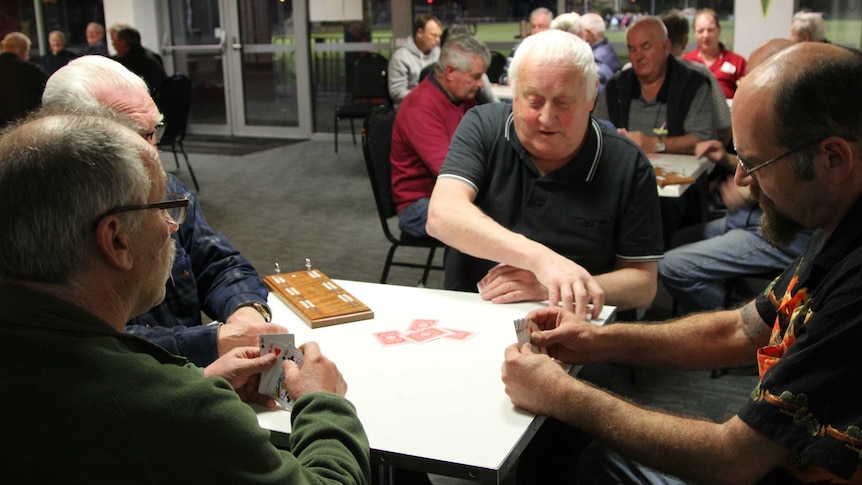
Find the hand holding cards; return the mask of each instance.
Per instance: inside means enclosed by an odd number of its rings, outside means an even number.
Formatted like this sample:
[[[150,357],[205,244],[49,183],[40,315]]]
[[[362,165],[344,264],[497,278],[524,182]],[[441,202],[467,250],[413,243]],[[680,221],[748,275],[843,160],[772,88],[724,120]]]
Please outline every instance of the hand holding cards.
[[[301,368],[303,360],[303,353],[296,348],[293,334],[280,334],[276,335],[263,335],[259,337],[261,355],[272,353],[276,354],[277,358],[276,364],[262,373],[258,390],[260,394],[272,397],[287,410],[291,410],[293,403],[288,393],[288,389],[285,379],[283,361],[288,360],[294,361]]]
[[[539,331],[540,329],[536,323],[526,318],[523,318],[514,320],[514,324],[519,347],[527,343],[530,343],[531,339],[530,335],[535,331]],[[544,354],[548,354],[547,348],[533,345],[532,348],[534,353]]]

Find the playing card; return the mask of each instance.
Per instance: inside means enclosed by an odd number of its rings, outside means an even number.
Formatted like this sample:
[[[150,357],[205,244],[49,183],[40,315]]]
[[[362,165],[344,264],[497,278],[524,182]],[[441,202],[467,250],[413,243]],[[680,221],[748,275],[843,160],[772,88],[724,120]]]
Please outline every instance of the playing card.
[[[404,335],[403,337],[408,340],[415,343],[423,343],[438,339],[448,334],[447,331],[437,327],[427,327],[427,328],[411,332]]]
[[[258,392],[261,394],[272,397],[278,402],[287,410],[292,410],[292,401],[288,394],[288,388],[285,381],[283,363],[286,360],[291,360],[301,367],[303,360],[303,353],[292,344],[288,345],[283,345],[277,342],[266,342],[267,351],[275,353],[278,357],[275,365],[263,372],[261,376]]]
[[[378,341],[384,346],[389,346],[407,343],[410,342],[404,338],[399,331],[395,330],[379,332],[373,334]]]
[[[283,347],[295,347],[295,338],[293,334],[269,334],[265,335],[259,335],[259,342],[261,356],[262,355],[275,352],[279,355],[280,351],[274,344],[277,344]]]
[[[469,332],[471,331],[444,328],[444,330],[450,333],[442,337],[445,338],[462,341],[468,340],[475,335],[475,332]]]
[[[408,327],[406,332],[410,332],[424,329],[429,327],[433,327],[437,325],[438,320],[430,319],[414,319]]]
[[[533,322],[525,318],[514,320],[514,324],[519,347],[530,342],[530,336],[532,332],[540,330],[538,326]],[[534,353],[547,354],[547,349],[544,347],[533,345],[532,348]]]

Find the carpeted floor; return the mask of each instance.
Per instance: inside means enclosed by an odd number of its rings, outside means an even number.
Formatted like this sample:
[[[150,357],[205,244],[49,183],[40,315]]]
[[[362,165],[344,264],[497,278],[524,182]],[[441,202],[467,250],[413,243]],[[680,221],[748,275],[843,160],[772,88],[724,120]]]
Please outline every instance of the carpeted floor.
[[[241,156],[250,154],[303,141],[305,139],[285,139],[263,138],[229,137],[201,135],[187,135],[183,143],[187,153],[208,154],[220,154],[232,156]]]

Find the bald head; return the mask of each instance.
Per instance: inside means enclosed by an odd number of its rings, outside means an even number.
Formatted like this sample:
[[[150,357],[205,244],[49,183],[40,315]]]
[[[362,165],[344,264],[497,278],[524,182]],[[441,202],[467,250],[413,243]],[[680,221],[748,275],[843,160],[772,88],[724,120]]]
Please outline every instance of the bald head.
[[[862,83],[862,53],[830,44],[818,43],[799,43],[781,50],[764,61],[743,80],[735,97],[733,114],[735,130],[756,130],[755,126],[737,126],[738,118],[743,121],[745,111],[761,113],[752,117],[751,125],[771,119],[770,131],[775,141],[784,147],[793,148],[807,141],[814,141],[836,135],[849,140],[862,140],[862,121],[858,115],[862,110],[862,97],[858,96],[859,87]]]
[[[764,62],[768,59],[782,50],[794,44],[794,42],[788,39],[778,38],[769,40],[754,50],[750,56],[748,65],[747,66],[747,71],[750,72],[756,67]]]
[[[24,60],[28,60],[29,56],[29,51],[31,43],[30,39],[22,33],[18,32],[11,32],[4,37],[2,41],[2,53],[12,53]]]

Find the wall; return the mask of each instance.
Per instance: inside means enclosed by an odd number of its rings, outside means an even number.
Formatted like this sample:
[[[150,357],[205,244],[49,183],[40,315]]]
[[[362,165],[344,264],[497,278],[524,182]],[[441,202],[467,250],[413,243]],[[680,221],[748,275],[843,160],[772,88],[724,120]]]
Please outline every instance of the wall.
[[[754,50],[768,40],[775,38],[788,38],[794,12],[794,0],[774,0],[767,2],[770,6],[765,14],[762,9],[763,1],[737,0],[735,4],[734,17],[734,51],[747,59]]]
[[[116,23],[128,23],[138,30],[141,35],[142,45],[159,53],[161,44],[160,38],[161,32],[157,21],[158,17],[158,8],[156,0],[104,0],[103,5],[105,17],[106,30]],[[112,55],[116,54],[108,37],[109,50]]]

